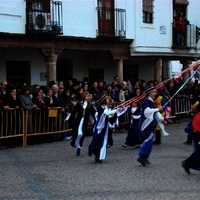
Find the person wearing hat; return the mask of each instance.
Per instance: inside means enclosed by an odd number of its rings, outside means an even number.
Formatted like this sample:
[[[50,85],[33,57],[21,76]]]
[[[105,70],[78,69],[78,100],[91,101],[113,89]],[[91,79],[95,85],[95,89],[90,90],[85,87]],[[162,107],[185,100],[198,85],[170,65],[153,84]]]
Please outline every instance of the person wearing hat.
[[[130,127],[128,131],[127,138],[126,136],[125,143],[123,145],[124,149],[125,148],[128,146],[133,146],[138,147],[139,143],[140,144],[139,140],[139,136],[138,127],[139,119],[141,116],[141,109],[140,102],[133,102],[129,108],[128,109],[128,113],[130,120]]]
[[[125,110],[124,108],[112,109],[110,108],[111,100],[109,96],[105,94],[102,94],[99,99],[98,101],[97,112],[97,120],[94,127],[93,132],[93,138],[91,143],[88,148],[88,155],[91,157],[93,153],[95,156],[95,162],[100,163],[102,163],[106,156],[106,151],[108,142],[109,122],[112,119],[113,122],[113,118],[117,119],[117,115],[118,116],[124,112]]]
[[[73,129],[71,146],[77,149],[76,154],[78,156],[80,156],[81,151],[85,136],[87,133],[88,129],[87,129],[90,116],[92,115],[94,120],[95,118],[95,113],[96,111],[94,107],[90,102],[91,96],[89,92],[84,92],[81,94],[82,100],[83,101],[76,103],[76,104],[73,108],[73,109],[70,116],[68,120],[69,125],[70,126],[68,127]]]
[[[154,101],[157,94],[158,94],[157,90],[153,87],[149,87],[145,92],[146,96],[141,102],[141,106],[142,110],[141,112],[141,116],[139,120],[139,130],[140,144],[139,153],[138,151],[139,158],[136,160],[143,166],[145,166],[150,163],[148,159],[149,156],[151,152],[153,143],[154,133],[157,123],[164,122],[164,118],[161,115],[159,111],[163,110],[163,106],[157,107]]]

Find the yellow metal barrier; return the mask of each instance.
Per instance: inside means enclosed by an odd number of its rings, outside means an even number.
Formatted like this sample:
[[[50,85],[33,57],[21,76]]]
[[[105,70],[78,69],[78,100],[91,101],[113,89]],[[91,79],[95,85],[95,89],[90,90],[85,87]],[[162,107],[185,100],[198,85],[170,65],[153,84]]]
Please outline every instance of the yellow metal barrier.
[[[61,107],[50,107],[46,109],[40,109],[38,108],[31,111],[32,116],[31,120],[33,131],[32,133],[28,133],[28,120],[30,120],[29,115],[29,111],[25,111],[22,109],[16,109],[0,110],[0,139],[6,138],[23,137],[23,146],[27,146],[27,138],[39,135],[57,134],[66,132],[72,130],[65,126],[64,121],[68,113],[72,111],[74,105],[70,105],[66,107],[65,112],[61,112]],[[171,109],[172,111],[171,116],[176,116],[176,115],[189,112],[190,108],[190,103],[189,98],[181,98],[177,99],[173,99],[171,103]],[[120,124],[122,125],[131,123],[127,112],[120,117]]]
[[[25,115],[23,110],[21,109],[11,109],[13,108],[5,110],[0,110],[0,139],[6,138],[19,137],[24,137],[24,136],[25,128],[24,130],[25,124]]]
[[[39,109],[39,108],[32,110],[32,121],[33,133],[28,133],[25,130],[24,135],[23,147],[27,145],[27,137],[31,137],[39,135],[43,135],[56,134],[63,133],[69,131],[71,131],[71,129],[66,129],[64,124],[67,113],[71,112],[72,106],[67,106],[65,110],[65,112],[61,112],[61,107],[50,107],[46,109]],[[26,125],[29,124],[28,123],[28,111],[26,111]],[[26,127],[26,130],[27,130],[27,125]]]
[[[54,134],[63,133],[69,131],[71,131],[71,129],[65,128],[64,121],[66,117],[67,113],[71,112],[71,111],[73,107],[74,106],[70,105],[66,107],[65,112],[61,112],[61,108],[59,107],[54,107],[46,109],[35,109],[31,111],[25,111],[26,110],[20,109],[14,109],[0,110],[0,139],[9,138],[20,137],[20,135],[23,139],[23,146],[27,146],[27,137],[31,136],[42,135]],[[33,129],[33,133],[28,133],[28,124],[31,123]],[[28,120],[32,120],[29,123]],[[30,113],[31,112],[31,119],[30,117]]]

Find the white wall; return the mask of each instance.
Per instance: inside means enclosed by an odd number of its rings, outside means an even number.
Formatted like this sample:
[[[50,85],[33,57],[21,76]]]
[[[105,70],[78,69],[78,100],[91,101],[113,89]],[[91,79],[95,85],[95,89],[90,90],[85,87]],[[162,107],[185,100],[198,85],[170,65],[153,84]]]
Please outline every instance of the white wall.
[[[77,1],[71,0],[67,0],[63,1],[63,19],[64,35],[71,36],[92,37],[96,37],[97,23],[97,13],[96,9],[97,5],[97,1],[91,0],[75,0]]]
[[[187,13],[187,18],[190,22],[190,24],[193,24],[199,27],[200,27],[200,14],[199,10],[200,6],[200,1],[196,0],[189,0],[189,3]],[[200,39],[197,44],[197,48],[200,49]]]
[[[25,33],[25,7],[26,1],[22,0],[1,0],[0,3],[0,32],[11,33]]]
[[[131,19],[129,18],[126,20],[132,20],[133,23],[135,23],[135,29],[133,37],[135,39],[133,43],[134,48],[135,47],[152,47],[167,48],[172,45],[171,44],[171,33],[172,13],[172,8],[171,1],[165,1],[161,0],[163,1],[154,1],[154,15],[153,24],[149,24],[143,23],[142,14],[142,1],[133,1],[136,3],[134,4],[135,10],[135,19]],[[161,34],[160,31],[160,27],[163,26],[166,28],[166,34]]]
[[[179,62],[181,61],[172,61],[170,62],[171,70],[171,76],[169,77],[176,75],[182,71],[183,65]]]

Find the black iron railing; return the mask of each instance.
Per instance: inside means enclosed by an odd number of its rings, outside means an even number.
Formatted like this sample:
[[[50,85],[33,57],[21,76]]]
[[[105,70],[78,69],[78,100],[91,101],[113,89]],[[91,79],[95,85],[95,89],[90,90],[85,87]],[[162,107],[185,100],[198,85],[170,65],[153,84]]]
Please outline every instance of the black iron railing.
[[[182,31],[176,29],[178,28],[173,24],[172,25],[172,47],[175,48],[196,48],[196,44],[197,44],[199,38],[198,37],[198,27],[192,24],[184,25]]]
[[[61,1],[43,0],[36,1],[32,0],[27,0],[26,3],[26,23],[26,32],[29,33],[41,33],[54,34],[58,35],[59,34],[63,34],[63,28],[62,9],[62,3]]]
[[[98,25],[97,36],[108,37],[118,37],[125,38],[126,36],[126,10],[124,9],[104,7],[96,7],[98,19]]]

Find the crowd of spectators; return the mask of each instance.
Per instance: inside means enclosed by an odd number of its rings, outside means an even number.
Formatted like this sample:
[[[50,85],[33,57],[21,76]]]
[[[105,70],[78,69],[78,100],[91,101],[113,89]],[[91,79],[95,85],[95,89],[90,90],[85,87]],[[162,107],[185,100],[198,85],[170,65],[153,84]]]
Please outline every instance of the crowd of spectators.
[[[112,82],[108,84],[102,79],[100,79],[91,83],[87,77],[84,77],[81,82],[74,78],[69,78],[66,83],[63,81],[57,81],[59,82],[52,81],[48,83],[48,86],[41,86],[36,84],[29,86],[25,83],[14,86],[10,85],[7,81],[2,81],[0,91],[0,109],[17,108],[22,108],[28,110],[38,107],[38,108],[57,107],[62,107],[63,112],[67,104],[76,104],[74,103],[81,101],[81,95],[84,91],[88,91],[91,95],[91,101],[96,102],[101,94],[106,94],[110,96],[114,102],[118,103],[122,103],[142,94],[147,86],[151,86],[152,87],[158,84],[158,80],[151,80],[147,81],[140,79],[134,82],[130,79],[121,82],[119,76],[115,76]],[[200,86],[198,78],[198,74],[195,74],[193,79],[178,93],[179,97],[181,95],[188,97],[193,101],[197,101],[200,97]],[[173,96],[180,87],[181,87],[182,83],[180,79],[171,79],[166,85],[160,92],[164,97],[168,99]]]

